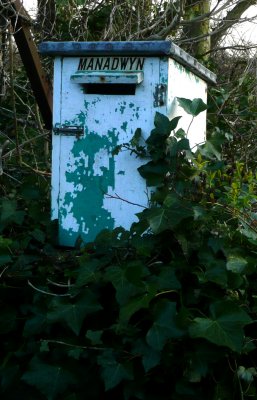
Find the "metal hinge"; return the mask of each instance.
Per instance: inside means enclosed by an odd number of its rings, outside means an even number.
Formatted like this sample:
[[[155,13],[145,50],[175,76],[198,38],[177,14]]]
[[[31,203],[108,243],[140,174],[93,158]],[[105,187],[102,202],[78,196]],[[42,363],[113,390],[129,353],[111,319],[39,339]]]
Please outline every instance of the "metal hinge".
[[[157,84],[155,88],[154,97],[154,107],[158,107],[163,106],[166,104],[167,88],[167,85],[165,84]]]
[[[79,137],[84,135],[84,128],[83,126],[79,126],[65,125],[56,124],[53,130],[54,134],[58,135],[73,136]]]

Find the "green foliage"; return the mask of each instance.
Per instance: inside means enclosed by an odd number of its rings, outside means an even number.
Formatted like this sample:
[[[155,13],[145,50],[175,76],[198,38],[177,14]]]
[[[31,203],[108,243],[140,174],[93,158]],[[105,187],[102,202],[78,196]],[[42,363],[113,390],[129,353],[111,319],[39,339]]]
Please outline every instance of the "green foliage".
[[[233,165],[223,162],[221,142],[213,140],[192,153],[183,130],[176,131],[179,117],[171,121],[157,112],[151,134],[144,144],[139,128],[130,142],[125,144],[131,151],[144,158],[146,163],[138,169],[150,186],[155,186],[150,201],[151,206],[138,214],[138,222],[133,224],[129,232],[120,227],[112,231],[104,231],[91,243],[78,250],[59,249],[50,243],[55,231],[49,222],[46,206],[48,187],[44,180],[26,178],[20,188],[16,186],[0,200],[0,298],[1,304],[0,331],[3,354],[1,365],[1,397],[7,400],[16,398],[37,399],[105,399],[190,400],[247,399],[256,397],[256,329],[257,297],[256,246],[257,242],[256,219],[256,175],[239,162]],[[190,102],[180,99],[180,103],[193,117],[205,108],[198,99]]]
[[[199,98],[191,100],[183,98],[178,98],[179,105],[189,114],[195,117],[199,114],[207,109],[207,107],[206,105],[201,98]]]
[[[29,370],[24,373],[21,379],[31,386],[35,386],[48,400],[56,399],[57,395],[63,393],[69,385],[75,382],[75,380],[71,373],[67,371],[65,371],[63,367],[59,366],[50,365],[42,362],[35,356],[31,361],[29,365]]]
[[[248,315],[238,306],[229,301],[218,301],[220,302],[210,304],[210,313],[213,319],[207,318],[195,318],[189,330],[190,336],[194,338],[200,337],[220,346],[226,346],[237,352],[241,352],[244,341],[244,335],[243,326],[252,322]]]
[[[237,162],[243,163],[245,172],[248,170],[254,172],[257,164],[256,159],[256,128],[255,117],[257,110],[257,106],[255,93],[256,89],[256,76],[248,57],[242,56],[234,56],[228,55],[221,59],[215,56],[215,69],[217,74],[220,78],[219,86],[210,89],[208,105],[209,114],[208,119],[209,124],[208,129],[208,138],[213,142],[223,143],[222,150],[222,157],[227,160],[232,165]]]

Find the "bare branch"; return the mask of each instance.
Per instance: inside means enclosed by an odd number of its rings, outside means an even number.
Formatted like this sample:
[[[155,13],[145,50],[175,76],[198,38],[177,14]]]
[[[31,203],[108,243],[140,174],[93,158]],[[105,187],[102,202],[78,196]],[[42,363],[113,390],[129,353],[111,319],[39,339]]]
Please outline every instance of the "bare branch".
[[[212,33],[211,42],[211,49],[215,48],[218,43],[222,38],[223,34],[239,20],[242,15],[249,7],[257,4],[257,0],[239,0],[236,5],[232,8],[218,25]]]

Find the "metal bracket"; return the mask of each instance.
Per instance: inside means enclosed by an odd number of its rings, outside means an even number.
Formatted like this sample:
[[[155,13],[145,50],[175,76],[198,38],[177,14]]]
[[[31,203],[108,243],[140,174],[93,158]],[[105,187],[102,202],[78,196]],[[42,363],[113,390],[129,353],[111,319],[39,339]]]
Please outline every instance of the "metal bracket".
[[[84,135],[84,127],[82,126],[72,126],[56,124],[53,130],[54,134],[57,135],[74,136],[79,137]]]
[[[166,102],[167,90],[167,85],[165,84],[157,84],[155,88],[154,97],[154,107],[157,107],[164,106]]]

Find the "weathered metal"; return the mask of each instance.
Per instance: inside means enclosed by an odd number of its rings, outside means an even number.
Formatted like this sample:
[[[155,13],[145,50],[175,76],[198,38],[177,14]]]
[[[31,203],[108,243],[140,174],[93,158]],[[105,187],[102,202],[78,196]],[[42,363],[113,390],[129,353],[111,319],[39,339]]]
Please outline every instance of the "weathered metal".
[[[137,157],[126,148],[122,148],[122,144],[130,142],[137,128],[142,129],[142,146],[152,130],[155,113],[159,112],[169,117],[182,116],[178,128],[184,129],[192,147],[205,140],[206,122],[206,112],[202,113],[192,120],[192,116],[185,113],[177,101],[177,97],[200,98],[206,102],[207,98],[207,81],[215,83],[215,75],[202,66],[201,67],[182,51],[179,57],[171,54],[173,48],[169,42],[103,43],[48,43],[40,44],[41,53],[55,55],[54,80],[53,144],[52,193],[52,219],[58,219],[59,229],[59,241],[61,245],[73,246],[79,236],[86,242],[93,241],[98,233],[104,229],[113,229],[119,226],[129,229],[132,223],[137,220],[136,214],[148,205],[151,189],[146,187],[145,182],[136,169],[146,161]],[[116,154],[117,147],[121,147],[121,151]],[[75,135],[83,130],[84,134]]]

